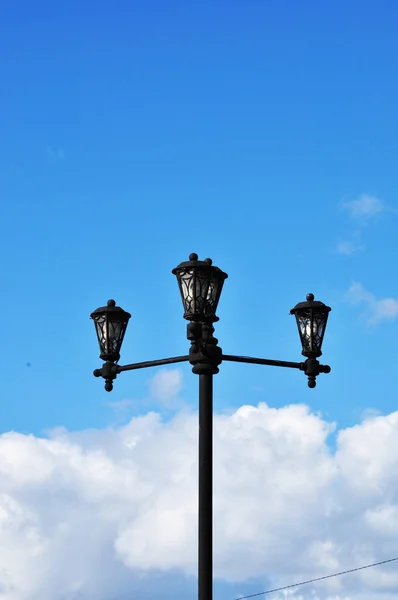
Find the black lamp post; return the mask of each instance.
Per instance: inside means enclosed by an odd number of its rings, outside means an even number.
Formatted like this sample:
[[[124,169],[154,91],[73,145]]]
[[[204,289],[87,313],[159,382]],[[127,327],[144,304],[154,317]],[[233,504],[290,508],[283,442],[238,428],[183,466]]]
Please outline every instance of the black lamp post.
[[[101,369],[95,369],[94,376],[105,378],[105,389],[110,392],[117,375],[124,371],[189,361],[195,374],[199,374],[199,504],[198,527],[198,600],[212,600],[213,562],[212,558],[213,494],[212,478],[213,466],[213,375],[218,373],[220,364],[225,361],[294,368],[301,370],[308,376],[308,387],[315,388],[317,375],[330,372],[330,367],[319,363],[318,359],[322,354],[321,349],[329,313],[331,308],[314,299],[313,294],[307,294],[307,301],[297,304],[290,312],[295,315],[302,346],[302,353],[307,359],[303,362],[293,362],[229,355],[223,353],[215,337],[213,323],[217,321],[216,311],[224,282],[228,275],[213,265],[211,259],[199,262],[197,254],[191,254],[189,260],[178,265],[172,272],[177,278],[184,309],[184,318],[189,321],[187,328],[187,338],[192,343],[188,355],[132,364],[121,366],[117,364],[120,357],[120,351],[130,315],[110,300],[107,306],[98,309],[91,314],[95,324],[101,353],[100,357],[105,361]]]

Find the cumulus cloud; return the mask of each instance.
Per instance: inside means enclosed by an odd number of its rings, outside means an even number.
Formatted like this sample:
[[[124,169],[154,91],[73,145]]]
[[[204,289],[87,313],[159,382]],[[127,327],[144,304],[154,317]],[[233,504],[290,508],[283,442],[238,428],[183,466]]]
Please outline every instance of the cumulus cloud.
[[[392,320],[398,317],[398,299],[392,297],[388,297],[379,299],[373,294],[365,289],[361,283],[357,282],[353,282],[348,290],[347,299],[354,304],[365,305],[367,320],[370,325],[374,325],[386,320]]]
[[[179,369],[160,369],[157,373],[149,382],[149,386],[152,397],[156,400],[160,402],[166,403],[176,398],[182,390],[182,371]]]
[[[157,371],[156,375],[147,381],[149,395],[143,398],[132,399],[128,398],[116,401],[108,401],[102,403],[111,408],[121,417],[131,414],[137,409],[149,410],[155,406],[170,410],[183,409],[184,403],[180,395],[183,388],[182,370],[173,368],[175,369],[161,369]]]
[[[0,435],[0,600],[124,600],[131,597],[158,598],[186,598],[186,592],[166,594],[165,580],[172,575],[194,581],[197,565],[197,414],[184,410],[165,423],[157,412],[134,418],[122,427],[76,432],[58,429],[45,438],[11,432]],[[336,427],[303,405],[290,405],[276,410],[261,402],[258,406],[244,405],[232,414],[215,414],[214,451],[215,455],[214,558],[215,578],[237,584],[244,595],[245,582],[256,578],[263,583],[258,591],[328,574],[395,556],[398,518],[398,412],[387,416],[370,416],[356,426],[337,432],[336,451],[331,451],[327,440]],[[398,595],[398,572],[387,565],[281,593],[274,597],[298,600],[389,600]]]

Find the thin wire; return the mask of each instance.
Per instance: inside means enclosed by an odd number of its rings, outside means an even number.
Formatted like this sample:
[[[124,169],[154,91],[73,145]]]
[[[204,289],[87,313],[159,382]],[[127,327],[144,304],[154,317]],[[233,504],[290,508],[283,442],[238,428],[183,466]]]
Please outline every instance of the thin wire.
[[[398,560],[398,557],[394,558],[367,565],[344,571],[328,575],[297,583],[288,585],[249,595],[239,597],[235,600],[243,600],[277,592],[291,588],[300,586],[323,580],[330,578],[357,571],[381,565],[392,562]]]

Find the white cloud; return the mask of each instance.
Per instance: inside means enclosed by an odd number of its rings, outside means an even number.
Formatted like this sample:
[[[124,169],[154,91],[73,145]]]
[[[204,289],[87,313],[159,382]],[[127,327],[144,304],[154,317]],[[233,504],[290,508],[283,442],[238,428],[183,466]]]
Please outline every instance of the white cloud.
[[[129,399],[124,399],[117,401],[107,401],[102,404],[112,409],[120,418],[128,415],[132,415],[137,409],[150,411],[155,405],[164,409],[176,410],[184,408],[184,403],[180,396],[182,389],[182,371],[179,369],[173,369],[168,368],[158,370],[154,377],[148,380],[147,383],[149,390],[149,395],[143,398]]]
[[[182,371],[179,369],[161,369],[149,382],[150,393],[155,400],[163,403],[174,399],[178,396],[182,389]]]
[[[398,299],[390,297],[379,299],[377,299],[375,295],[365,289],[361,283],[357,282],[353,282],[348,291],[347,297],[349,301],[355,304],[361,304],[365,305],[367,312],[367,317],[368,323],[373,325],[385,320],[392,320],[398,317]]]
[[[138,402],[130,399],[123,399],[119,401],[109,402],[107,401],[103,402],[103,405],[114,409],[115,411],[120,412],[125,412],[127,408],[128,409],[132,408],[138,404]]]
[[[197,414],[183,411],[166,423],[155,412],[131,420],[127,425],[114,429],[74,432],[58,429],[47,439],[11,432],[0,436],[0,600],[118,600],[138,596],[137,585],[143,590],[159,577],[158,590],[162,588],[162,577],[174,572],[196,575],[197,495]],[[229,582],[271,577],[273,588],[395,556],[398,525],[398,412],[387,416],[370,416],[359,425],[338,432],[335,454],[328,450],[327,439],[335,427],[302,405],[290,405],[277,410],[263,404],[242,407],[231,415],[215,414],[214,450],[215,454],[215,521],[214,558],[215,576]],[[306,600],[386,600],[398,597],[397,569],[390,565],[348,575],[275,596]]]
[[[362,194],[358,199],[349,201],[344,203],[343,207],[350,213],[353,218],[362,222],[366,221],[380,213],[385,209],[383,202],[378,197],[366,194]]]
[[[342,240],[336,244],[336,249],[339,254],[349,256],[365,249],[365,247],[361,240],[363,229],[373,220],[384,211],[388,210],[393,212],[397,212],[386,207],[380,198],[367,194],[362,194],[359,198],[341,203],[342,208],[348,212],[356,224],[356,230],[352,232],[351,239]]]

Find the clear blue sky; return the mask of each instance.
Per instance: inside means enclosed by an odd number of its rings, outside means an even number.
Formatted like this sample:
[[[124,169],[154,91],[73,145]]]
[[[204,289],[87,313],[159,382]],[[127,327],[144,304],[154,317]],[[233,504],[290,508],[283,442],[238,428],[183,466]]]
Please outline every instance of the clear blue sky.
[[[398,161],[398,5],[394,0],[336,0],[331,2],[272,0],[182,2],[176,0],[59,2],[16,0],[2,6],[0,22],[0,163],[2,286],[2,340],[1,430],[41,435],[55,426],[74,431],[119,424],[160,405],[146,399],[150,372],[121,375],[108,395],[91,371],[101,365],[90,312],[111,298],[132,314],[120,363],[146,360],[187,353],[188,346],[177,285],[170,270],[192,252],[208,257],[229,274],[219,306],[216,333],[225,352],[300,361],[300,343],[289,309],[311,292],[333,308],[325,338],[323,361],[332,366],[332,374],[320,376],[316,390],[308,390],[304,374],[244,365],[223,364],[215,385],[217,411],[263,402],[278,408],[297,401],[346,428],[360,421],[363,411],[376,408],[384,415],[396,410],[398,286],[396,274]],[[184,365],[184,401],[195,408],[197,380]],[[138,400],[134,410],[122,415],[106,403]]]

